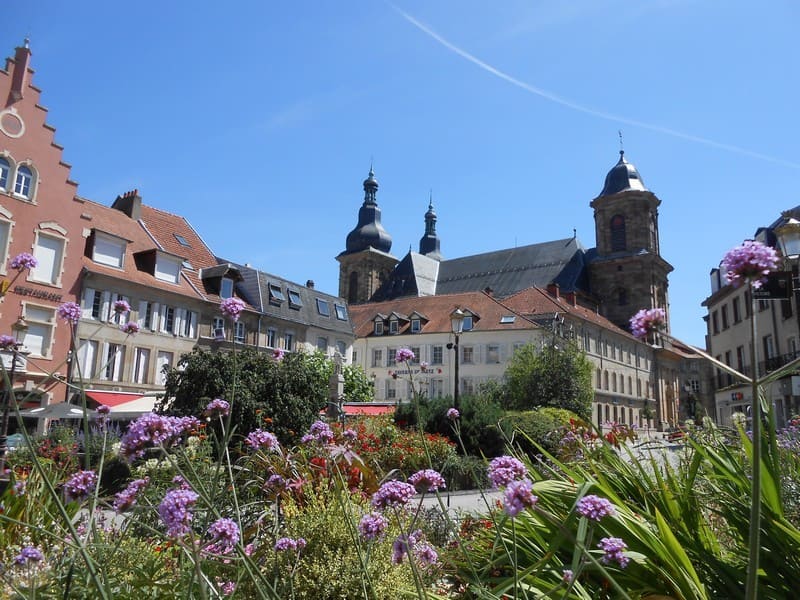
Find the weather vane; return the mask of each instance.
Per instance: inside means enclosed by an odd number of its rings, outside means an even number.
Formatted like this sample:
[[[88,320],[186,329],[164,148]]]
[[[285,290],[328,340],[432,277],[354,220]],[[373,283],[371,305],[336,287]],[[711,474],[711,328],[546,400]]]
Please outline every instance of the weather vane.
[[[620,151],[624,153],[623,136],[622,131],[620,130],[618,130],[619,139],[620,147]]]

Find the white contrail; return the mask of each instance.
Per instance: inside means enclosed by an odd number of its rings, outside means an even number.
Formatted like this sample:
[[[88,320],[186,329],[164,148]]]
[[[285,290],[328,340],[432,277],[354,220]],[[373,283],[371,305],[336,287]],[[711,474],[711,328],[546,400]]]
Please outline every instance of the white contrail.
[[[466,51],[453,44],[426,25],[392,3],[387,1],[390,6],[407,21],[449,50],[499,78],[504,80],[526,91],[568,108],[607,120],[653,131],[735,153],[770,162],[795,169],[800,169],[800,164],[790,161],[756,152],[737,146],[723,143],[664,127],[616,115],[579,104],[550,92],[521,81],[483,61]]]

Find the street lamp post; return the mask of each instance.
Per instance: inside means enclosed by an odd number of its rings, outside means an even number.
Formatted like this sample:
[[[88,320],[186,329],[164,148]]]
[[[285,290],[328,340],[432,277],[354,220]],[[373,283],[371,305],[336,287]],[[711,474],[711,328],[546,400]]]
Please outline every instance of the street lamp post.
[[[18,357],[20,353],[20,347],[23,343],[28,326],[24,319],[20,315],[19,319],[11,326],[14,332],[14,344],[10,346],[11,354],[11,366],[8,379],[3,394],[3,404],[2,421],[0,421],[0,477],[3,477],[5,473],[5,462],[7,450],[7,440],[11,405],[13,400],[15,406],[14,389],[14,383]]]
[[[448,344],[448,348],[453,348],[455,357],[454,362],[454,408],[459,409],[460,384],[459,379],[459,367],[460,363],[459,350],[459,337],[463,330],[463,325],[465,313],[457,308],[450,314],[451,330],[454,335],[454,344]]]
[[[798,343],[795,347],[795,353],[791,358],[792,360],[800,356],[800,286],[798,283],[800,280],[800,270],[798,266],[800,262],[800,221],[791,217],[784,213],[785,222],[774,229],[782,255],[789,264],[792,275],[792,285],[795,303],[794,315],[797,322],[798,330]]]

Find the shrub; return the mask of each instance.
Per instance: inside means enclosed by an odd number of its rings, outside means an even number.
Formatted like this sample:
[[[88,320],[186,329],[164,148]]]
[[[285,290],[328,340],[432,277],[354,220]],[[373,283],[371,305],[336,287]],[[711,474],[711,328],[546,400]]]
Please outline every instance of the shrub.
[[[502,421],[502,427],[507,439],[523,453],[531,456],[542,453],[537,444],[550,454],[556,454],[565,428],[569,426],[571,420],[577,420],[578,416],[568,410],[550,407],[542,407],[529,411],[507,413]]]

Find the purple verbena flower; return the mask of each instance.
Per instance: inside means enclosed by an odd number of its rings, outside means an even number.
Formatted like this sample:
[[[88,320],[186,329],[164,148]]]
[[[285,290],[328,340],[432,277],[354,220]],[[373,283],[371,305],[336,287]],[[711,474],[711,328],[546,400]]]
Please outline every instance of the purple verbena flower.
[[[14,257],[10,262],[11,268],[15,270],[20,271],[32,269],[38,267],[38,260],[31,253],[23,252]]]
[[[230,404],[226,401],[218,398],[211,401],[206,407],[202,415],[212,418],[222,417],[227,416],[230,412]]]
[[[112,505],[114,509],[118,514],[131,508],[136,504],[138,496],[141,492],[149,483],[149,477],[135,480],[129,483],[126,489],[116,494],[115,499]]]
[[[639,339],[644,339],[650,334],[666,328],[666,311],[662,308],[654,308],[650,309],[640,309],[629,321],[632,334]]]
[[[224,581],[218,579],[217,582],[220,592],[224,596],[228,596],[232,595],[235,591],[237,586],[236,582],[228,580]]]
[[[373,512],[363,516],[358,525],[358,531],[365,539],[369,540],[382,539],[389,524],[386,518],[381,513]]]
[[[143,456],[147,448],[161,446],[168,447],[178,442],[183,434],[196,428],[201,424],[195,417],[177,417],[158,415],[151,413],[147,413],[131,423],[120,441],[120,453],[126,460],[131,461]]]
[[[240,529],[236,522],[228,518],[220,518],[210,525],[207,532],[211,539],[211,543],[204,549],[208,552],[216,554],[226,554],[232,551],[240,539]]]
[[[422,492],[434,492],[446,487],[445,481],[441,474],[432,469],[425,469],[415,473],[408,478],[408,483],[414,486],[417,491]]]
[[[275,544],[274,549],[281,552],[291,550],[300,552],[306,545],[306,540],[303,538],[298,538],[294,539],[292,538],[284,537],[277,540]]]
[[[16,565],[23,566],[33,563],[41,562],[44,558],[43,553],[37,548],[33,546],[27,546],[22,549],[18,555],[14,557],[14,562]]]
[[[128,335],[135,335],[140,331],[140,327],[138,323],[134,321],[128,321],[120,326],[120,330],[124,333]]]
[[[191,490],[183,489],[174,489],[167,492],[159,506],[158,511],[161,518],[167,528],[167,535],[170,537],[181,537],[190,531],[190,524],[193,518],[192,509],[199,497],[197,493]]]
[[[605,554],[601,559],[603,563],[608,564],[612,562],[618,563],[621,568],[625,568],[631,559],[624,555],[624,551],[628,547],[622,539],[613,537],[605,537],[600,540],[597,547],[603,550]]]
[[[94,492],[97,482],[97,475],[94,471],[88,470],[86,471],[79,471],[73,474],[64,484],[64,491],[67,502],[76,500],[80,501],[86,499]]]
[[[446,416],[448,420],[454,421],[460,418],[460,412],[455,408],[449,408],[446,413]]]
[[[412,361],[415,359],[415,354],[411,349],[407,348],[401,348],[396,351],[395,360],[398,363]]]
[[[112,306],[114,313],[119,314],[128,314],[131,310],[130,304],[125,300],[120,299],[114,302]]]
[[[742,244],[728,251],[721,262],[721,266],[725,273],[727,281],[734,286],[738,286],[745,281],[749,280],[754,288],[758,289],[766,281],[767,275],[778,267],[779,261],[778,255],[775,249],[760,242],[752,240],[746,240]]]
[[[405,556],[408,554],[409,550],[414,548],[422,536],[421,530],[417,530],[407,535],[403,533],[397,537],[393,543],[393,548],[391,560],[393,564],[400,564]]]
[[[342,437],[346,440],[351,442],[356,440],[358,437],[358,435],[356,431],[350,428],[346,428],[342,433]]]
[[[96,412],[99,414],[104,415],[108,415],[110,412],[110,407],[106,405],[102,404],[96,408]]]
[[[326,444],[332,442],[334,438],[334,433],[328,424],[323,421],[317,420],[311,426],[308,434],[304,435],[301,439],[301,443],[309,443],[314,442],[322,444]]]
[[[509,482],[504,493],[504,510],[511,518],[515,517],[523,510],[534,505],[538,500],[537,496],[532,494],[532,482],[526,478],[521,480]]]
[[[59,306],[57,312],[58,316],[71,324],[77,324],[81,316],[81,308],[76,302],[65,302]]]
[[[279,442],[275,434],[260,429],[256,429],[248,434],[244,443],[254,450],[258,450],[264,448],[271,451],[277,451],[281,448]]]
[[[488,477],[494,488],[499,488],[507,485],[512,481],[522,479],[528,475],[527,469],[522,462],[515,458],[507,455],[493,458],[488,468]]]
[[[272,474],[267,480],[264,484],[262,488],[265,492],[270,493],[278,493],[284,489],[285,489],[287,484],[285,478],[278,474]]]
[[[605,498],[599,497],[595,495],[588,495],[581,498],[576,505],[576,511],[579,515],[598,522],[605,516],[613,516],[616,511],[614,506],[610,501]]]
[[[564,583],[568,585],[572,583],[574,579],[574,574],[572,570],[570,569],[564,569],[562,572],[562,579]]]
[[[5,350],[11,350],[15,348],[17,344],[16,343],[16,339],[10,335],[4,334],[0,336],[0,349]]]
[[[223,315],[230,318],[235,322],[239,319],[241,313],[245,307],[245,303],[240,299],[233,296],[222,301],[220,305],[220,310]]]
[[[414,486],[408,483],[393,480],[384,483],[374,494],[371,501],[373,508],[378,509],[384,509],[388,507],[404,507],[412,499],[416,492]]]
[[[438,560],[438,554],[432,545],[427,542],[418,543],[414,548],[414,555],[420,563],[426,566],[430,566],[436,564]]]

